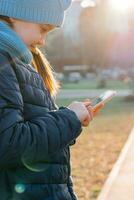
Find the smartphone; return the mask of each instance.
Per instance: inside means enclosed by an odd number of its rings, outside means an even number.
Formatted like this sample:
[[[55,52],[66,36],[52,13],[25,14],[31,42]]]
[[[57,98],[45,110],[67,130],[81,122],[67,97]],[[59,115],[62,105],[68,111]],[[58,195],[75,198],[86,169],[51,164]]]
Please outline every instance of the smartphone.
[[[104,104],[108,102],[115,96],[116,96],[117,92],[114,90],[109,90],[103,93],[98,97],[93,100],[92,102],[92,106],[95,108],[97,108],[102,102]]]

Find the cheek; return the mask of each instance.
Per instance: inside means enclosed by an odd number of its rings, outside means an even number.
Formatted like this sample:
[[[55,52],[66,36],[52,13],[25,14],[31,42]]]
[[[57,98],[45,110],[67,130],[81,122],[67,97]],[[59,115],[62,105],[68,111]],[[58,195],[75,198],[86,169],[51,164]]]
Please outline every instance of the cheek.
[[[26,33],[28,34],[25,34],[25,41],[27,45],[28,43],[28,45],[38,41],[39,40],[41,36],[40,37],[40,33],[36,32],[33,32],[33,30],[31,30]]]

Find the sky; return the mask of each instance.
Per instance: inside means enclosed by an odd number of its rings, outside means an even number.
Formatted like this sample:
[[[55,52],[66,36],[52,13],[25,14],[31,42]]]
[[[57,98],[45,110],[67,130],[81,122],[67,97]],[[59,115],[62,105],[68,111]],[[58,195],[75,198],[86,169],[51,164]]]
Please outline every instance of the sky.
[[[106,0],[110,2],[109,13],[109,15],[107,19],[107,26],[111,32],[124,33],[128,32],[128,22],[127,7],[125,3],[122,5],[123,7],[122,9],[118,7],[121,3],[122,2],[134,1],[134,0]],[[63,27],[66,35],[69,35],[73,40],[77,42],[79,38],[79,28],[78,26],[79,22],[79,18],[81,11],[81,10],[85,8],[82,8],[80,2],[83,1],[92,1],[90,0],[74,0],[74,2],[69,10],[68,10],[65,22]],[[100,3],[104,0],[96,0],[96,2]],[[115,1],[120,3],[115,3]],[[126,6],[126,10],[125,11],[125,6]],[[112,2],[114,3],[111,3]]]

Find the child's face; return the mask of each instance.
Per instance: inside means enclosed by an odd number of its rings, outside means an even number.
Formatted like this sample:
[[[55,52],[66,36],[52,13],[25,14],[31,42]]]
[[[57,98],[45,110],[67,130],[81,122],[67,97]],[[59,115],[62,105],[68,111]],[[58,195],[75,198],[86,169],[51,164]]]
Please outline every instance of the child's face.
[[[55,28],[55,26],[51,25],[47,25],[46,23],[46,25],[34,23],[24,21],[15,19],[12,18],[13,26],[13,28],[19,36],[24,42],[27,46],[29,48],[34,47],[38,45],[40,46],[45,45],[45,37],[47,34],[49,32]]]

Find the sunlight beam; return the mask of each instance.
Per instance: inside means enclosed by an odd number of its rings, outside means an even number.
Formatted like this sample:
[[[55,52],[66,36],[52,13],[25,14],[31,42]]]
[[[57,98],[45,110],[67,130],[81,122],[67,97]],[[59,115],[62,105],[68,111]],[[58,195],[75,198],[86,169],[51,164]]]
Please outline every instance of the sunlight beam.
[[[134,8],[134,0],[109,0],[109,3],[111,8],[116,10],[120,12],[127,12],[129,9]]]

